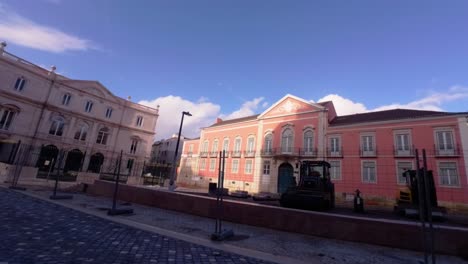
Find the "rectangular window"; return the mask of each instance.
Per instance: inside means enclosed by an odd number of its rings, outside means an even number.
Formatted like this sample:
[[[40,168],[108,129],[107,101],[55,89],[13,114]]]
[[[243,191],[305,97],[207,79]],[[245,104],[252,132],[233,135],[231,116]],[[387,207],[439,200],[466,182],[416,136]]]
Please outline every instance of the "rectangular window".
[[[248,159],[250,160],[246,160],[245,167],[245,171],[243,171],[247,174],[251,174],[252,173],[253,161],[253,160]]]
[[[216,166],[216,159],[210,159],[210,165],[209,169],[210,171],[214,171]]]
[[[87,101],[85,105],[85,112],[91,113],[90,112],[92,111],[93,103],[94,102],[88,101]]]
[[[441,185],[448,186],[459,186],[459,179],[456,162],[440,162],[439,165],[439,180]]]
[[[238,159],[234,159],[233,161],[232,159],[232,165],[231,172],[234,173],[238,173],[239,165],[239,161]]]
[[[113,110],[113,109],[109,107],[108,109],[107,107],[106,114],[106,118],[111,118]]]
[[[0,129],[7,130],[8,130],[11,124],[15,113],[13,111],[5,109],[2,113],[0,110]]]
[[[201,159],[200,168],[201,170],[205,170],[206,166],[206,159]]]
[[[340,154],[340,138],[338,137],[334,137],[330,138],[330,155],[333,156],[339,156]]]
[[[223,149],[224,151],[228,151],[229,149],[229,139],[224,139],[223,144]]]
[[[138,140],[136,139],[132,139],[132,141],[130,151],[131,154],[135,154],[136,152],[137,147],[138,143]]]
[[[136,126],[141,127],[142,127],[143,123],[143,117],[142,116],[138,116],[136,122]]]
[[[362,182],[369,183],[376,183],[376,162],[374,161],[363,161],[362,164]]]
[[[455,151],[453,135],[452,131],[448,130],[439,130],[441,131],[436,131],[436,143],[437,147],[436,151],[437,151],[436,155],[452,155],[456,152]]]
[[[361,138],[361,156],[374,156],[376,155],[375,148],[375,140],[374,135],[362,135]]]
[[[331,164],[330,171],[330,178],[333,180],[341,180],[341,162],[339,161],[330,161],[330,166]]]
[[[26,82],[26,80],[22,77],[18,77],[20,78],[17,78],[15,85],[15,90],[20,91],[22,91]]]
[[[62,101],[62,105],[66,105],[65,106],[69,105],[70,99],[71,99],[71,95],[67,93],[63,95]]]
[[[241,140],[240,138],[236,138],[235,141],[234,152],[240,152],[241,146]]]
[[[397,151],[409,151],[409,134],[401,134],[399,133],[395,135],[396,139],[396,147]]]
[[[402,162],[398,161],[397,164],[397,183],[400,184],[406,184],[406,177],[403,177],[403,174],[405,171],[413,169],[413,163],[411,162],[406,162],[408,161]]]
[[[265,160],[263,163],[263,175],[269,175],[270,173],[270,162],[269,160]]]
[[[129,171],[130,173],[133,167],[134,161],[134,159],[129,159],[127,163],[127,168]]]

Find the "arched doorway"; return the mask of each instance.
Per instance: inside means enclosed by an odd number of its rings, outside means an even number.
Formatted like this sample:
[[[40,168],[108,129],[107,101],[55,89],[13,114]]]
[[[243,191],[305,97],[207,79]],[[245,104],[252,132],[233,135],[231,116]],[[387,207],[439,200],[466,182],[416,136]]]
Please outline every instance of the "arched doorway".
[[[42,146],[36,166],[40,172],[48,172],[52,166],[53,169],[53,167],[57,160],[57,158],[59,151],[57,147],[53,145],[48,145],[46,146]]]
[[[84,157],[82,152],[78,149],[74,149],[70,151],[69,150],[65,163],[64,172],[71,171],[79,171],[80,169],[83,158]]]
[[[284,193],[290,186],[294,186],[295,184],[295,179],[293,174],[294,172],[293,166],[288,163],[284,163],[279,166],[278,173],[278,193]]]
[[[104,158],[103,154],[99,153],[94,153],[96,154],[92,155],[89,162],[88,171],[90,171],[94,173],[99,173],[104,160]]]

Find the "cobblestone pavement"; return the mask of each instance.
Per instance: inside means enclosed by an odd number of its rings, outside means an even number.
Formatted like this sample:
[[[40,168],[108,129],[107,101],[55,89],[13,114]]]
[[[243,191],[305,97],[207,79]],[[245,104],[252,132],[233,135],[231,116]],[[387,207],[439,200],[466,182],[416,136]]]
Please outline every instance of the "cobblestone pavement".
[[[6,189],[0,187],[0,263],[17,263],[21,264],[34,263],[157,263],[268,263],[264,261],[226,252],[160,235],[112,222],[98,217],[86,214],[45,201],[33,198],[18,192]]]

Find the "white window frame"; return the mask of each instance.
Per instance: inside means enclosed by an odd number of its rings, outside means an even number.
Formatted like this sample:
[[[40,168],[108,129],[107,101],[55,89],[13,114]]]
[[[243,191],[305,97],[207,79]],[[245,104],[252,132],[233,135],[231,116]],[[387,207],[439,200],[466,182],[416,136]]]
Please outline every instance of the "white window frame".
[[[436,155],[454,155],[455,153],[455,148],[456,144],[455,139],[455,134],[453,129],[449,128],[438,128],[434,130],[434,136],[436,148]],[[440,145],[438,134],[440,133],[444,133],[443,136],[443,143],[444,144]],[[449,143],[447,139],[446,133],[449,133],[452,141],[451,144],[451,149]]]
[[[240,156],[241,154],[241,150],[242,138],[239,136],[235,138],[234,144],[234,148],[233,152],[235,156]]]
[[[264,160],[263,163],[263,175],[270,175],[271,163],[271,161],[269,160]]]
[[[107,128],[104,127],[98,130],[98,134],[96,140],[96,144],[107,145],[107,141],[109,140],[110,132],[111,131]],[[102,136],[101,134],[102,132]]]
[[[438,181],[440,186],[447,187],[460,187],[460,174],[458,168],[458,163],[455,161],[438,161],[437,163],[437,167]],[[443,174],[442,170],[443,168],[442,164],[454,164],[455,175],[454,176],[448,175],[441,175]],[[448,183],[444,183],[442,179],[444,178],[442,177],[447,177]],[[456,183],[455,181],[454,183],[452,178],[456,178]],[[447,168],[447,166],[444,167]]]
[[[376,138],[375,133],[361,133],[360,136],[360,141],[361,155],[364,156],[375,156],[376,154]],[[368,142],[370,141],[366,139],[369,138],[373,141],[372,142]]]
[[[253,170],[253,160],[251,159],[247,159],[246,161],[245,159],[245,163],[244,172],[246,174],[252,174]]]
[[[229,151],[229,138],[224,138],[223,141],[223,149],[221,150],[227,151],[225,152]]]
[[[87,125],[83,124],[78,128],[80,129],[76,131],[74,137],[75,140],[84,141],[86,141],[86,139],[89,127]],[[77,137],[78,134],[78,139]]]
[[[69,105],[71,98],[71,94],[69,93],[65,93],[62,98],[62,105],[67,106]]]
[[[254,155],[255,151],[255,136],[249,136],[247,139],[246,153],[248,157],[250,157]]]
[[[22,76],[20,77],[18,77],[15,83],[14,87],[16,91],[22,91],[24,88],[25,83],[26,85],[26,79]]]
[[[239,159],[233,159],[232,162],[231,172],[234,173],[238,173],[239,171]]]
[[[136,125],[137,127],[141,127],[143,126],[143,122],[144,120],[143,116],[139,115],[139,117],[138,115],[136,121]]]
[[[10,127],[16,114],[16,111],[13,110],[8,108],[0,108],[0,130],[9,130]]]
[[[329,162],[331,166],[330,169],[330,179],[334,181],[337,181],[342,180],[342,171],[341,160],[330,160]],[[336,174],[336,170],[333,169],[337,167],[338,167],[338,176],[336,177],[332,177]],[[337,166],[333,166],[334,163],[336,163],[339,165]]]
[[[206,159],[201,159],[200,164],[200,170],[206,170]]]
[[[112,107],[108,107],[106,110],[105,117],[106,115],[106,119],[107,117],[108,119],[112,117],[113,109]]]
[[[374,160],[362,160],[361,163],[361,181],[364,183],[377,184],[377,162]],[[366,164],[364,163],[373,163],[374,165],[374,176],[375,180],[373,181],[371,181],[371,180],[367,174],[368,174],[365,169],[364,165]],[[365,167],[368,168],[370,167]]]
[[[93,106],[93,102],[89,100],[87,102],[86,100],[85,107],[85,112],[90,113],[91,113]]]
[[[136,153],[139,141],[139,140],[135,138],[134,137],[131,141],[130,153],[133,154],[135,154]]]
[[[216,165],[216,161],[218,160],[214,159],[210,159],[209,170],[210,171],[215,171]]]
[[[49,129],[49,134],[55,136],[61,136],[64,134],[65,126],[65,122],[63,118],[54,118],[51,125]]]
[[[329,137],[330,151],[330,156],[341,156],[341,137],[339,136],[334,135]]]
[[[398,156],[410,156],[411,154],[412,139],[411,138],[411,131],[409,130],[397,130],[395,131],[394,132],[394,140],[395,154]],[[407,138],[407,142],[405,143],[404,137],[406,136]]]
[[[270,132],[271,133],[267,133],[264,138],[264,145],[263,150],[264,154],[271,154],[273,149],[273,134]]]
[[[306,129],[303,133],[303,152],[306,154],[313,154],[314,152],[314,130],[309,128],[310,129]],[[311,136],[306,138],[306,134],[311,132]]]
[[[218,139],[215,139],[212,146],[212,152],[216,153],[218,150]]]
[[[284,153],[289,154],[293,152],[294,140],[294,131],[292,128],[288,127],[284,129],[281,134],[281,153]]]
[[[397,160],[395,161],[396,175],[396,180],[398,185],[406,185],[406,180],[402,175],[403,172],[399,169],[402,168],[408,170],[413,170],[415,166],[414,167],[414,162],[410,160]],[[403,163],[409,163],[412,165],[409,167],[400,167],[400,163],[401,165]]]

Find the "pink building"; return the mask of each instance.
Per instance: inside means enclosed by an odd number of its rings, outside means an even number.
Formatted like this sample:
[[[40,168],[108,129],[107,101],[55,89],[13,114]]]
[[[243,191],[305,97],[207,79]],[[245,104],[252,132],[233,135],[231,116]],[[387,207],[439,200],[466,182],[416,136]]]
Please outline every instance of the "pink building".
[[[231,190],[243,190],[253,193],[263,192],[278,193],[283,192],[293,177],[298,177],[298,163],[302,160],[326,160],[332,164],[331,176],[336,188],[338,199],[358,189],[367,197],[372,197],[390,205],[395,199],[397,190],[404,185],[404,178],[400,176],[404,170],[416,168],[415,149],[426,151],[428,168],[433,171],[439,200],[447,205],[468,206],[468,182],[467,173],[468,161],[465,152],[468,147],[468,113],[454,113],[398,109],[343,116],[337,116],[332,102],[313,103],[291,95],[287,95],[261,114],[237,119],[224,121],[219,119],[212,126],[203,128],[199,139],[186,141],[184,145],[178,180],[179,185],[193,185],[204,186],[217,181],[219,164],[219,151],[226,150],[225,181],[224,185]]]

